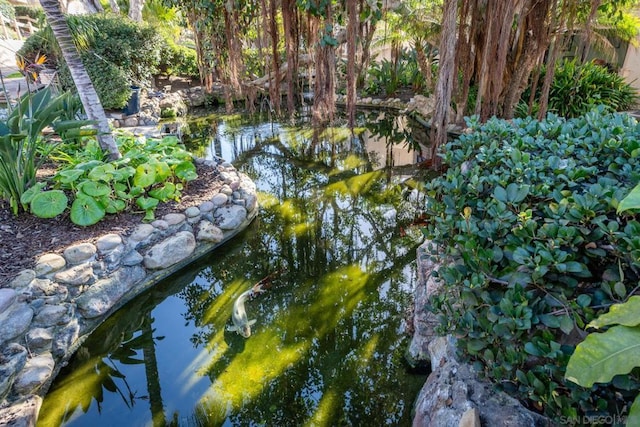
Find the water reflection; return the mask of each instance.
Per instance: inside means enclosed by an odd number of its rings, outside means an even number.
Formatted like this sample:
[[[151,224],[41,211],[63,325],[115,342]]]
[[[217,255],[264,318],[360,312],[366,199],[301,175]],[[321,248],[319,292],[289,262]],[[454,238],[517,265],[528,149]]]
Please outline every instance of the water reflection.
[[[343,127],[318,131],[276,123],[249,124],[240,117],[210,118],[209,129],[215,129],[214,143],[205,148],[208,155],[222,155],[251,176],[258,186],[261,211],[257,220],[238,240],[126,305],[89,338],[54,385],[44,403],[38,425],[191,425],[408,425],[411,405],[424,379],[406,374],[402,362],[404,347],[402,320],[415,278],[413,259],[420,232],[410,227],[414,214],[407,188],[395,183],[395,171],[382,168],[388,161],[388,149],[376,151],[374,137],[385,141],[407,130],[385,134],[363,127],[352,133]],[[245,303],[249,318],[257,320],[249,340],[227,330],[234,299],[269,274],[272,278],[266,292]]]

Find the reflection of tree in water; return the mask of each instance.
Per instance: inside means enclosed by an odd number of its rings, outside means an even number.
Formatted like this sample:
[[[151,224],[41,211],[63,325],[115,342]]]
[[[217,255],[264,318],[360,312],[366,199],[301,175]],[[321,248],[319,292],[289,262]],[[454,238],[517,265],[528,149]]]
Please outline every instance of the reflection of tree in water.
[[[402,340],[398,338],[401,314],[406,303],[407,276],[412,274],[408,266],[414,258],[415,240],[398,236],[400,224],[385,218],[380,206],[405,206],[398,187],[387,185],[383,172],[376,172],[365,154],[360,140],[338,130],[329,130],[324,134],[309,135],[302,132],[283,132],[282,137],[265,140],[258,146],[241,153],[234,163],[242,170],[250,174],[265,193],[261,198],[262,211],[252,237],[238,254],[225,258],[222,264],[233,277],[221,278],[215,269],[206,269],[202,274],[212,286],[189,285],[183,291],[190,319],[205,319],[207,309],[224,291],[224,283],[233,280],[244,280],[248,286],[283,265],[287,268],[271,290],[256,299],[251,308],[260,316],[258,332],[279,334],[283,349],[302,340],[310,342],[304,355],[286,368],[283,372],[263,385],[262,392],[248,399],[229,397],[229,402],[238,403],[230,414],[213,404],[201,406],[195,416],[201,424],[221,422],[227,417],[235,424],[244,425],[256,420],[267,420],[278,425],[292,425],[321,416],[332,424],[367,422],[396,423],[402,416],[407,417],[414,396],[409,390],[404,397],[395,382],[397,371],[389,370],[389,366],[401,366]],[[344,281],[359,280],[358,275],[366,276],[360,289],[326,300],[323,290],[335,271],[345,271]],[[213,384],[245,349],[232,341],[228,350],[206,369]],[[208,335],[202,330],[193,341],[208,346],[215,341],[218,327],[213,327]],[[305,136],[326,138],[315,142],[313,155],[309,155]],[[266,348],[265,358],[277,357],[278,353]],[[328,143],[326,137],[343,136],[335,144]],[[331,327],[323,330],[324,318]]]

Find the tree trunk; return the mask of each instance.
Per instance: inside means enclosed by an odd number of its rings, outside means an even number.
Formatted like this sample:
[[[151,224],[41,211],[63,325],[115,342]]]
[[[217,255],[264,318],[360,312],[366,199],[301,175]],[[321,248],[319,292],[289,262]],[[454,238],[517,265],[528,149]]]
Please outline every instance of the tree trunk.
[[[526,12],[524,18],[519,21],[524,23],[518,27],[517,34],[520,40],[516,44],[518,52],[513,52],[514,59],[512,65],[511,77],[507,83],[506,93],[504,99],[504,118],[509,119],[513,118],[516,105],[527,85],[529,78],[536,64],[540,63],[549,42],[549,34],[547,29],[549,24],[548,18],[551,4],[550,0],[529,2],[530,6]]]
[[[68,67],[88,119],[96,121],[98,133],[97,138],[102,149],[109,153],[109,157],[114,160],[122,157],[121,156],[112,134],[101,102],[84,66],[71,36],[68,25],[61,11],[57,0],[40,0],[40,4],[44,10],[46,18],[58,43],[62,55]]]
[[[500,114],[499,108],[501,104],[500,99],[503,90],[504,76],[511,32],[515,14],[520,5],[521,1],[517,1],[489,0],[487,4],[487,16],[491,17],[485,36],[479,77],[480,79],[475,109],[475,113],[480,116],[481,121],[486,121],[489,117]]]
[[[434,169],[440,169],[441,163],[441,159],[438,155],[438,148],[447,142],[447,126],[449,122],[449,112],[451,100],[453,81],[456,75],[455,70],[456,42],[456,32],[457,0],[445,0],[444,6],[442,32],[439,49],[440,57],[440,66],[438,78],[435,91],[435,104],[436,106],[432,120],[432,124],[430,136],[431,148],[431,158]]]
[[[314,103],[312,110],[312,119],[316,124],[329,122],[333,121],[335,110],[335,47],[328,43],[322,38],[316,42],[315,61]],[[327,34],[328,29],[333,28],[332,3],[328,1],[323,22],[320,22],[320,18],[314,17],[318,22],[318,28],[320,28],[324,35],[331,36],[331,34]]]
[[[299,40],[297,12],[295,0],[282,0],[282,10],[285,41],[285,46],[288,66],[286,75],[287,91],[287,109],[290,115],[294,114],[296,110],[296,100],[299,92],[298,83],[298,46]]]
[[[547,114],[549,97],[550,90],[554,75],[556,61],[560,54],[562,42],[558,40],[562,33],[565,24],[564,5],[563,6],[563,12],[559,13],[561,17],[559,25],[556,25],[558,21],[555,11],[557,7],[558,0],[554,0],[552,11],[553,15],[549,29],[551,42],[549,48],[548,57],[546,65],[546,72],[541,91],[539,106],[538,119],[543,120]]]
[[[346,0],[347,13],[348,17],[347,28],[347,104],[348,123],[350,128],[354,128],[355,122],[356,94],[356,42],[357,30],[359,26],[359,17],[357,9],[357,0]]]
[[[280,66],[280,60],[278,52],[279,36],[277,25],[277,15],[276,0],[269,0],[270,16],[269,30],[271,38],[272,58],[272,66],[275,79],[271,82],[274,86],[273,91],[274,96],[272,100],[274,109],[277,115],[280,115],[281,96],[279,72]]]
[[[120,14],[121,11],[117,2],[117,0],[109,0],[109,4],[111,8],[111,11],[115,14]]]
[[[144,4],[144,0],[130,0],[129,5],[129,15],[128,15],[130,19],[136,22],[142,22],[142,12]]]
[[[587,60],[589,54],[592,36],[592,25],[597,13],[598,9],[603,1],[600,0],[591,0],[591,8],[589,16],[587,19],[585,27],[585,34],[580,55],[580,62],[583,63]]]
[[[460,14],[460,25],[458,31],[458,36],[454,71],[459,69],[462,75],[462,79],[458,84],[458,79],[454,80],[454,90],[457,108],[455,123],[462,123],[466,111],[468,100],[470,83],[475,70],[475,61],[471,53],[472,49],[471,47],[475,37],[476,28],[470,22],[474,13],[473,6],[470,1],[464,1],[461,7]]]

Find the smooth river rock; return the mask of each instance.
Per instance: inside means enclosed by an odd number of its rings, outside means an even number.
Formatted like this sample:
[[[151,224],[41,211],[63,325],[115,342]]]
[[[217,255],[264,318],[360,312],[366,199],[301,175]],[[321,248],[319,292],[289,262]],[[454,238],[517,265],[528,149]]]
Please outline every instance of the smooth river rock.
[[[88,263],[84,263],[56,273],[55,272],[54,278],[56,281],[69,286],[77,286],[89,284],[95,281],[95,277],[92,264]]]
[[[192,233],[187,231],[181,231],[172,236],[153,246],[144,256],[144,267],[154,270],[167,268],[189,257],[194,251],[196,247],[196,240]]]
[[[25,333],[29,327],[34,316],[34,312],[28,304],[24,303],[19,303],[13,305],[0,316],[0,344],[11,340]]]
[[[65,267],[66,261],[61,255],[56,254],[48,253],[50,254],[45,254],[39,258],[34,269],[37,277],[42,277],[50,273],[60,270]]]
[[[2,288],[0,291],[0,315],[10,307],[17,298],[17,293],[14,289],[8,288]]]
[[[71,246],[64,250],[63,255],[66,260],[70,265],[74,265],[79,264],[88,260],[92,258],[97,252],[97,247],[90,243],[82,243],[75,245]]]
[[[0,402],[8,394],[12,386],[16,376],[23,368],[27,359],[27,350],[22,346],[15,343],[11,343],[4,348],[0,354]],[[0,422],[2,422],[2,418],[0,416]]]
[[[146,276],[145,270],[138,265],[133,267],[124,267],[118,270],[111,276],[98,281],[87,289],[88,290],[76,299],[76,303],[80,312],[87,318],[94,318],[104,314],[119,301],[123,295]]]
[[[214,225],[210,221],[204,220],[199,223],[199,230],[197,236],[197,241],[203,241],[216,243],[222,241],[224,237],[222,230]]]
[[[217,209],[214,216],[215,219],[219,228],[223,230],[230,230],[238,228],[247,217],[247,211],[245,207],[237,205],[230,205],[228,206],[224,206]]]
[[[99,238],[96,244],[97,250],[102,254],[107,253],[114,249],[123,243],[121,236],[117,234],[111,233],[112,234],[107,234]]]
[[[27,360],[26,364],[20,373],[16,378],[13,386],[16,393],[27,394],[36,390],[46,382],[52,374],[55,364],[52,353],[47,352]]]

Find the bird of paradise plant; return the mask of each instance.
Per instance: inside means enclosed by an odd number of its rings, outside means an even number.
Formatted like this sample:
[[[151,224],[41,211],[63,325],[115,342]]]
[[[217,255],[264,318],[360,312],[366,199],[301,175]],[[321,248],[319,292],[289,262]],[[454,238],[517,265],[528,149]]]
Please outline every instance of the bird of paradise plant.
[[[42,70],[47,59],[46,55],[42,55],[38,53],[35,58],[33,62],[29,62],[23,57],[17,57],[16,64],[20,72],[25,76],[27,84],[27,89],[30,93],[31,90],[30,85],[30,81],[34,82],[38,82],[39,75]]]

